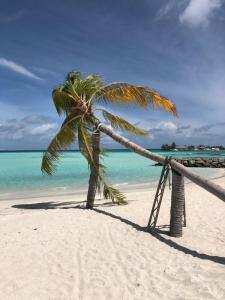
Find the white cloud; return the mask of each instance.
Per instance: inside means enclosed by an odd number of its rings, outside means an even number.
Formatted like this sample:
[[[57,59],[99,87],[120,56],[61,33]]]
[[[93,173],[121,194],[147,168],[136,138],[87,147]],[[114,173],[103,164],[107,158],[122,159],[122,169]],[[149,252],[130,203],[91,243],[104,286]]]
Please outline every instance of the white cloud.
[[[8,60],[2,57],[0,57],[0,66],[7,68],[15,72],[23,75],[30,78],[37,80],[42,80],[42,79],[30,71],[26,68],[21,65],[14,62],[10,60]]]
[[[177,128],[177,127],[173,122],[167,121],[161,121],[157,126],[156,128],[159,129],[174,130],[178,129]]]
[[[20,118],[24,116],[24,113],[22,112],[22,108],[18,106],[13,105],[6,103],[5,103],[2,101],[0,101],[0,111],[2,112],[0,118],[1,116],[1,122],[4,122],[9,119],[13,117],[11,116],[15,116],[19,118]]]
[[[215,10],[221,7],[222,5],[223,0],[190,0],[188,5],[185,9],[180,15],[179,18],[181,23],[186,24],[192,27],[206,26],[208,23],[210,17],[214,11]]]
[[[42,75],[49,75],[54,77],[57,76],[57,73],[48,69],[40,67],[34,67],[31,69],[38,73]]]
[[[31,134],[34,135],[38,135],[43,134],[47,132],[49,132],[49,130],[56,128],[57,124],[55,123],[46,123],[48,124],[44,124],[36,127],[31,130]]]
[[[49,117],[42,115],[36,115],[28,116],[24,118],[17,119],[17,118],[5,120],[0,123],[0,149],[44,149],[55,134],[59,126],[60,125],[52,122],[47,122],[43,123],[44,119],[45,120],[51,119]],[[35,122],[29,122],[33,120]]]
[[[52,123],[52,118],[48,117],[49,116],[39,115],[31,115],[24,117],[22,120],[24,123],[32,125],[32,124],[36,124],[40,125],[48,123]]]

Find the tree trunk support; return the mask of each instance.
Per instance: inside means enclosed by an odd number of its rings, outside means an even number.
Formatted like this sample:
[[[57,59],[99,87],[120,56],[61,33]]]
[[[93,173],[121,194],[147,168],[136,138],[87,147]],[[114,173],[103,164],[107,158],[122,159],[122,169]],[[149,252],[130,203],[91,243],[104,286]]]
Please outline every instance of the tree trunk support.
[[[175,237],[180,237],[182,236],[183,226],[186,226],[186,222],[185,203],[184,180],[184,179],[183,175],[179,174],[179,173],[172,169],[172,187],[171,204],[170,225],[170,236]]]

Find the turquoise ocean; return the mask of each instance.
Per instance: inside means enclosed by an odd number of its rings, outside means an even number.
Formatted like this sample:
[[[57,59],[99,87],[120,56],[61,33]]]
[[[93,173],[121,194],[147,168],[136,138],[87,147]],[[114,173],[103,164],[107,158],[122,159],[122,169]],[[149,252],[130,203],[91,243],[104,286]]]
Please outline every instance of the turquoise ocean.
[[[69,151],[62,154],[60,162],[56,171],[53,176],[43,175],[40,170],[42,155],[42,151],[33,151],[29,152],[0,152],[0,200],[7,199],[18,198],[59,194],[65,194],[71,192],[80,192],[87,189],[88,175],[88,168],[85,160],[79,151]],[[119,188],[123,189],[134,187],[148,186],[155,185],[159,177],[161,171],[161,167],[154,166],[155,162],[142,157],[132,152],[125,150],[110,150],[104,159],[104,163],[107,168],[107,173],[109,181]],[[164,156],[181,157],[208,157],[225,158],[225,151],[171,151],[151,150],[154,152]],[[211,178],[218,177],[225,173],[224,169],[207,169],[195,168],[194,171]]]

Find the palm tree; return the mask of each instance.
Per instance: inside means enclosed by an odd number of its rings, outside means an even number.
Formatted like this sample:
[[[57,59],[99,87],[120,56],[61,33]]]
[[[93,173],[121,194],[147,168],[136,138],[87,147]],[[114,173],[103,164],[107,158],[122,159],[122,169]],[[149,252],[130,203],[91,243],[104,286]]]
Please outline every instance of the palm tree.
[[[115,82],[105,85],[103,80],[99,75],[93,74],[84,77],[81,72],[72,71],[66,75],[65,83],[54,88],[52,94],[54,105],[59,115],[65,114],[65,119],[59,131],[52,140],[43,156],[41,170],[51,176],[55,168],[61,151],[69,148],[77,138],[79,149],[88,162],[90,169],[89,187],[87,197],[86,208],[93,208],[96,190],[102,191],[105,198],[119,204],[125,204],[126,200],[125,196],[108,182],[106,178],[105,168],[101,161],[101,157],[104,153],[100,148],[100,131],[106,134],[116,141],[142,155],[144,149],[126,139],[115,132],[99,120],[94,113],[97,109],[101,111],[104,118],[110,124],[113,129],[121,129],[125,131],[139,135],[145,135],[147,132],[133,125],[124,119],[103,109],[94,107],[95,105],[102,102],[118,104],[133,104],[145,108],[149,105],[156,107],[161,107],[176,116],[176,107],[172,102],[149,88],[124,82]]]

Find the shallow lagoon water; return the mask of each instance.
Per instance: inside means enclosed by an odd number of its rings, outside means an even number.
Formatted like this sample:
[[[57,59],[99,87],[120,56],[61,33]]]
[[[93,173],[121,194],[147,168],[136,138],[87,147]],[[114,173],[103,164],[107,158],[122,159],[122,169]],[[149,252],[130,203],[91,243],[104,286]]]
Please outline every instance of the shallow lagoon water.
[[[80,191],[87,188],[88,176],[88,167],[85,160],[79,151],[71,151],[63,153],[58,167],[53,176],[43,175],[40,170],[42,155],[42,151],[38,152],[0,152],[0,191],[1,189],[0,199],[7,199],[13,193],[29,194],[29,196],[36,194],[39,195],[63,193],[71,190],[76,191]],[[157,181],[161,171],[161,167],[154,166],[155,162],[147,159],[127,150],[110,150],[104,159],[104,163],[107,168],[107,173],[109,181],[115,185],[122,188],[128,185],[143,185],[147,184],[154,185]],[[211,152],[213,151],[168,151],[154,150],[152,151],[164,156],[181,157],[210,157],[225,158],[225,151]],[[200,173],[208,177],[215,177],[225,171],[221,169],[208,169],[194,168],[195,172]]]

